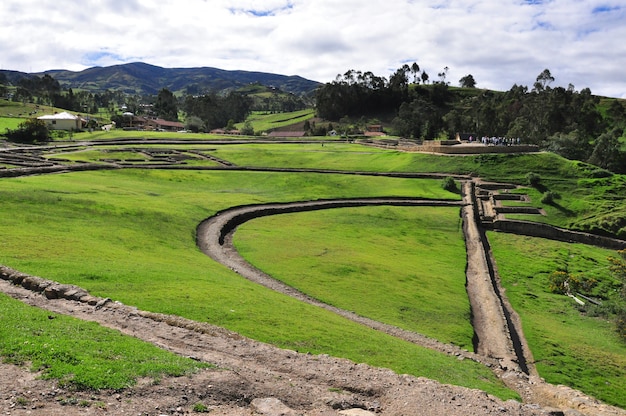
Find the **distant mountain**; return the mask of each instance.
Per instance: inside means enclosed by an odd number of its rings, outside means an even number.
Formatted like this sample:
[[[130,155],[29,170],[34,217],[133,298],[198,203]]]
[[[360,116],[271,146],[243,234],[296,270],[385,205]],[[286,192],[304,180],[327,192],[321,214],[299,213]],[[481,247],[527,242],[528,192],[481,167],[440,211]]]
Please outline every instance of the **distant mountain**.
[[[79,72],[64,70],[51,70],[40,73],[27,74],[14,71],[0,71],[5,74],[9,82],[14,82],[21,77],[32,75],[42,76],[48,74],[57,80],[63,88],[68,88],[86,90],[93,92],[100,92],[106,90],[119,90],[131,94],[157,94],[161,89],[166,88],[173,92],[178,92],[194,94],[212,91],[221,91],[239,88],[243,86],[255,83],[275,88],[298,95],[310,93],[318,87],[320,83],[297,76],[290,76],[259,72],[241,71],[242,70],[231,71],[208,67],[188,68],[165,68],[140,62],[103,67],[92,67]]]

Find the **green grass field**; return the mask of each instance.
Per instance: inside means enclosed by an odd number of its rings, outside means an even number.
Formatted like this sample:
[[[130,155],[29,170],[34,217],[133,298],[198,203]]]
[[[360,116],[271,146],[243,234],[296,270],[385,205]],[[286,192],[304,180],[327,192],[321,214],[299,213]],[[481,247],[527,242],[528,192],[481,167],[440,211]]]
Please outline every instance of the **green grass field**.
[[[618,336],[611,321],[593,313],[593,307],[581,308],[569,297],[549,292],[549,275],[558,270],[564,270],[575,275],[581,275],[598,280],[599,284],[594,290],[594,295],[615,293],[618,284],[608,271],[608,256],[617,256],[614,251],[576,244],[570,244],[501,233],[489,233],[488,237],[492,247],[507,296],[522,319],[524,333],[532,351],[539,374],[551,383],[568,385],[586,392],[603,401],[626,408],[626,344]],[[604,299],[604,303],[610,303],[610,299]]]
[[[442,190],[438,181],[356,177],[332,175],[226,172],[177,172],[171,171],[117,170],[6,179],[1,182],[2,214],[13,219],[0,224],[0,234],[15,236],[0,242],[0,262],[22,271],[62,282],[80,285],[95,295],[108,297],[147,310],[177,315],[222,326],[256,339],[303,352],[326,353],[393,369],[398,372],[425,376],[449,383],[484,389],[502,397],[518,397],[496,380],[487,368],[467,360],[463,362],[368,329],[323,310],[302,303],[249,282],[200,253],[195,244],[194,229],[201,220],[219,210],[235,205],[273,201],[287,201],[325,197],[383,195],[418,196],[422,193],[455,196]]]
[[[501,397],[517,397],[501,385],[486,368],[446,357],[376,332],[245,281],[200,253],[195,244],[194,229],[203,218],[235,205],[327,198],[398,196],[459,199],[458,195],[442,190],[440,180],[420,180],[358,175],[229,171],[187,171],[131,169],[1,179],[0,184],[0,212],[7,220],[0,223],[0,246],[0,263],[57,281],[79,285],[99,296],[106,296],[146,310],[174,314],[219,325],[260,340],[303,352],[326,353],[450,383],[484,389]],[[471,349],[471,329],[467,324],[468,305],[463,293],[465,259],[457,209],[377,207],[333,210],[264,218],[245,224],[235,236],[238,247],[256,265],[325,302]],[[320,144],[172,146],[181,151],[197,150],[247,167],[292,167],[380,172],[433,172],[481,175],[485,179],[525,184],[527,172],[540,173],[542,189],[526,188],[515,191],[530,194],[532,206],[539,206],[543,190],[554,190],[561,195],[556,204],[543,206],[549,216],[531,218],[562,226],[597,228],[623,217],[625,175],[594,179],[594,168],[549,154],[454,157],[404,153],[344,143]],[[583,314],[566,298],[544,292],[545,275],[562,265],[583,270],[599,270],[598,276],[606,279],[606,251],[545,245],[534,240],[507,240],[500,234],[491,235],[500,273],[514,279],[505,284],[513,305],[520,312],[540,373],[550,381],[571,385],[611,403],[626,407],[622,399],[626,351],[612,333],[611,324]],[[54,152],[50,156],[90,162],[113,156],[122,160],[138,159],[138,153],[112,147],[67,153]],[[519,271],[544,278],[519,276]]]
[[[372,207],[366,208],[337,209],[259,218],[240,226],[235,236],[235,245],[242,255],[260,269],[307,294],[330,304],[376,320],[421,333],[448,343],[452,343],[471,350],[473,331],[470,322],[470,309],[465,287],[465,249],[458,208],[404,207]]]
[[[14,117],[0,117],[0,135],[3,135],[6,131],[8,129],[14,130],[17,129],[20,124],[27,120],[26,118]]]
[[[162,350],[151,344],[98,325],[94,323],[56,314],[29,306],[0,293],[0,353],[4,362],[20,365],[29,365],[33,371],[42,373],[44,379],[59,379],[62,385],[82,390],[87,389],[121,389],[134,385],[138,377],[149,377],[156,380],[164,376],[180,376],[210,366]]]
[[[255,132],[265,132],[274,129],[288,126],[302,122],[312,118],[315,114],[315,110],[311,109],[306,109],[293,112],[269,114],[261,113],[252,113],[247,119],[252,125]],[[240,128],[244,127],[244,123],[238,123],[235,127]]]

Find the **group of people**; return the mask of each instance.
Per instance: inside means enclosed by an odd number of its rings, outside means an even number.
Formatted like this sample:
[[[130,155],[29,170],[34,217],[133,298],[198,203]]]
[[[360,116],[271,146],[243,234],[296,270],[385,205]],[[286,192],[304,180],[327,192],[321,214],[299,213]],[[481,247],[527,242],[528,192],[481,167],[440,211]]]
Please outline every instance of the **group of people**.
[[[494,136],[490,137],[484,135],[479,141],[484,145],[493,145],[495,146],[500,145],[505,146],[520,145],[521,141],[520,137],[515,138],[499,137]],[[470,135],[469,140],[470,143],[477,141]]]

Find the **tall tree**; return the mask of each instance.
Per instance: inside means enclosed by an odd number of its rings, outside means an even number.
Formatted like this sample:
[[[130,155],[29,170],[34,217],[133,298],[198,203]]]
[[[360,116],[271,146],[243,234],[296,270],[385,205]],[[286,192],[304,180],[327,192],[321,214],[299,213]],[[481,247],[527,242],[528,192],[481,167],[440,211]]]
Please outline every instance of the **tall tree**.
[[[460,87],[465,88],[475,88],[476,86],[476,82],[474,78],[471,74],[468,74],[460,79],[459,81]]]
[[[414,81],[415,84],[418,84],[420,79],[419,76],[420,67],[419,66],[416,62],[413,62],[412,66],[411,64],[411,72],[413,73]]]
[[[555,79],[551,74],[550,70],[548,69],[544,69],[537,77],[534,86],[535,90],[540,91],[542,91],[549,87],[549,84],[555,80]]]
[[[250,110],[250,100],[246,97],[233,91],[224,97],[218,95],[213,92],[199,97],[189,96],[185,97],[184,109],[188,117],[195,116],[201,119],[204,124],[203,129],[207,131],[212,129],[225,127],[231,119],[235,122],[241,122],[245,120]]]
[[[397,116],[393,122],[394,126],[400,135],[421,139],[432,139],[440,129],[443,124],[438,111],[431,101],[424,97],[418,96],[411,102],[406,102],[401,105]]]
[[[607,110],[607,116],[612,120],[610,121],[617,125],[623,126],[626,119],[626,112],[623,106],[618,99],[614,99]]]
[[[177,100],[173,93],[164,87],[158,94],[153,109],[157,116],[166,120],[173,121],[178,121],[178,107]]]
[[[442,72],[438,73],[440,80],[439,82],[443,84],[446,84],[446,79],[449,69],[446,65],[443,70]]]
[[[616,173],[621,168],[620,163],[622,159],[620,151],[621,144],[619,141],[619,133],[617,128],[612,131],[601,134],[597,139],[592,153],[588,161],[590,163]]]

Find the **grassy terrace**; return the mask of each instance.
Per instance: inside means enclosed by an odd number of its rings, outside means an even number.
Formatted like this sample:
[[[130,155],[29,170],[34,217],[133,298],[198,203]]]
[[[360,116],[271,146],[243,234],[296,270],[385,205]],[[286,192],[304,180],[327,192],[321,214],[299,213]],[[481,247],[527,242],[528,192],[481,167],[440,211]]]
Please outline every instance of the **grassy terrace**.
[[[579,162],[570,161],[556,155],[547,153],[523,155],[487,155],[455,157],[400,152],[339,143],[273,146],[269,145],[248,145],[244,146],[228,145],[220,146],[212,153],[218,157],[228,160],[240,166],[267,166],[276,167],[287,166],[301,168],[317,168],[337,170],[354,170],[374,172],[421,172],[477,175],[486,180],[527,185],[526,175],[530,172],[539,173],[542,179],[540,189],[527,188],[516,191],[530,195],[533,206],[543,207],[548,213],[547,217],[525,216],[519,218],[546,222],[558,226],[602,233],[608,230],[626,240],[626,225],[623,220],[626,216],[626,175],[613,175],[609,177],[594,177],[598,171],[592,166]],[[541,204],[542,193],[549,190],[560,195],[554,204]]]
[[[538,371],[547,381],[556,384],[565,384],[589,393],[602,400],[626,408],[626,346],[614,330],[614,324],[598,314],[593,307],[579,307],[570,297],[551,293],[549,289],[549,275],[558,270],[566,270],[571,274],[595,279],[599,282],[594,291],[595,295],[605,294],[614,295],[619,286],[608,270],[608,256],[615,256],[615,252],[579,244],[570,244],[500,233],[489,233],[488,237],[493,250],[507,295],[513,307],[521,316],[525,335],[532,350]],[[610,308],[611,298],[603,300],[605,307]]]
[[[195,246],[194,228],[201,220],[225,208],[245,204],[342,197],[397,196],[460,198],[441,189],[441,181],[333,174],[220,171],[186,171],[133,169],[38,176],[0,180],[1,212],[6,221],[0,223],[0,263],[36,275],[84,287],[96,295],[105,296],[148,310],[169,313],[220,325],[253,338],[294,350],[335,355],[445,382],[483,389],[504,398],[517,396],[502,386],[486,368],[440,355],[375,332],[245,281],[200,253]],[[328,303],[471,349],[467,300],[464,294],[464,253],[457,209],[374,207],[330,210],[262,218],[243,225],[235,236],[235,244],[252,263],[290,284]],[[183,145],[166,146],[181,152],[198,151],[242,166],[307,168],[385,172],[429,172],[479,175],[485,179],[525,184],[528,171],[541,174],[543,189],[519,189],[531,196],[531,205],[539,207],[544,188],[561,194],[556,204],[543,206],[549,216],[528,218],[563,226],[594,228],[624,216],[625,177],[594,178],[594,168],[549,154],[452,157],[405,153],[342,143],[311,144]],[[607,280],[606,258],[611,252],[572,246],[544,246],[543,242],[490,233],[498,264],[513,305],[520,313],[541,375],[552,381],[574,386],[624,408],[625,351],[606,320],[584,315],[567,299],[548,293],[544,280],[566,256],[557,261],[550,254],[570,251],[576,257],[594,259],[577,263],[580,270],[600,270],[598,276]],[[69,153],[51,153],[53,157],[90,161],[111,157],[145,163],[135,152],[113,146]],[[214,162],[197,159],[188,164],[211,166]],[[534,299],[548,302],[535,308]]]
[[[245,258],[267,273],[329,304],[406,329],[419,332],[442,341],[455,344],[471,350],[473,332],[470,322],[470,309],[465,287],[465,249],[458,208],[429,208],[377,207],[328,210],[324,211],[281,215],[256,219],[241,226],[235,236],[235,245]],[[284,224],[290,224],[287,231]]]
[[[277,128],[289,126],[298,123],[303,122],[315,116],[315,110],[311,109],[307,109],[298,111],[286,113],[279,113],[270,115],[263,113],[254,113],[248,117],[247,121],[250,121],[255,131],[269,131]],[[235,127],[242,128],[244,123],[238,123]]]
[[[195,246],[194,230],[199,221],[221,209],[236,205],[274,201],[289,201],[325,197],[368,196],[379,195],[456,197],[440,188],[439,181],[356,177],[332,175],[225,172],[195,172],[128,170],[116,170],[30,177],[1,180],[2,213],[14,219],[0,224],[0,234],[14,236],[0,242],[0,262],[23,271],[62,282],[80,285],[96,295],[109,297],[142,309],[173,314],[226,327],[256,339],[304,352],[327,353],[394,369],[398,372],[427,376],[444,382],[484,389],[502,397],[518,397],[496,380],[488,369],[466,360],[462,362],[370,330],[326,312],[248,282],[202,254]],[[456,337],[467,344],[466,335]]]

